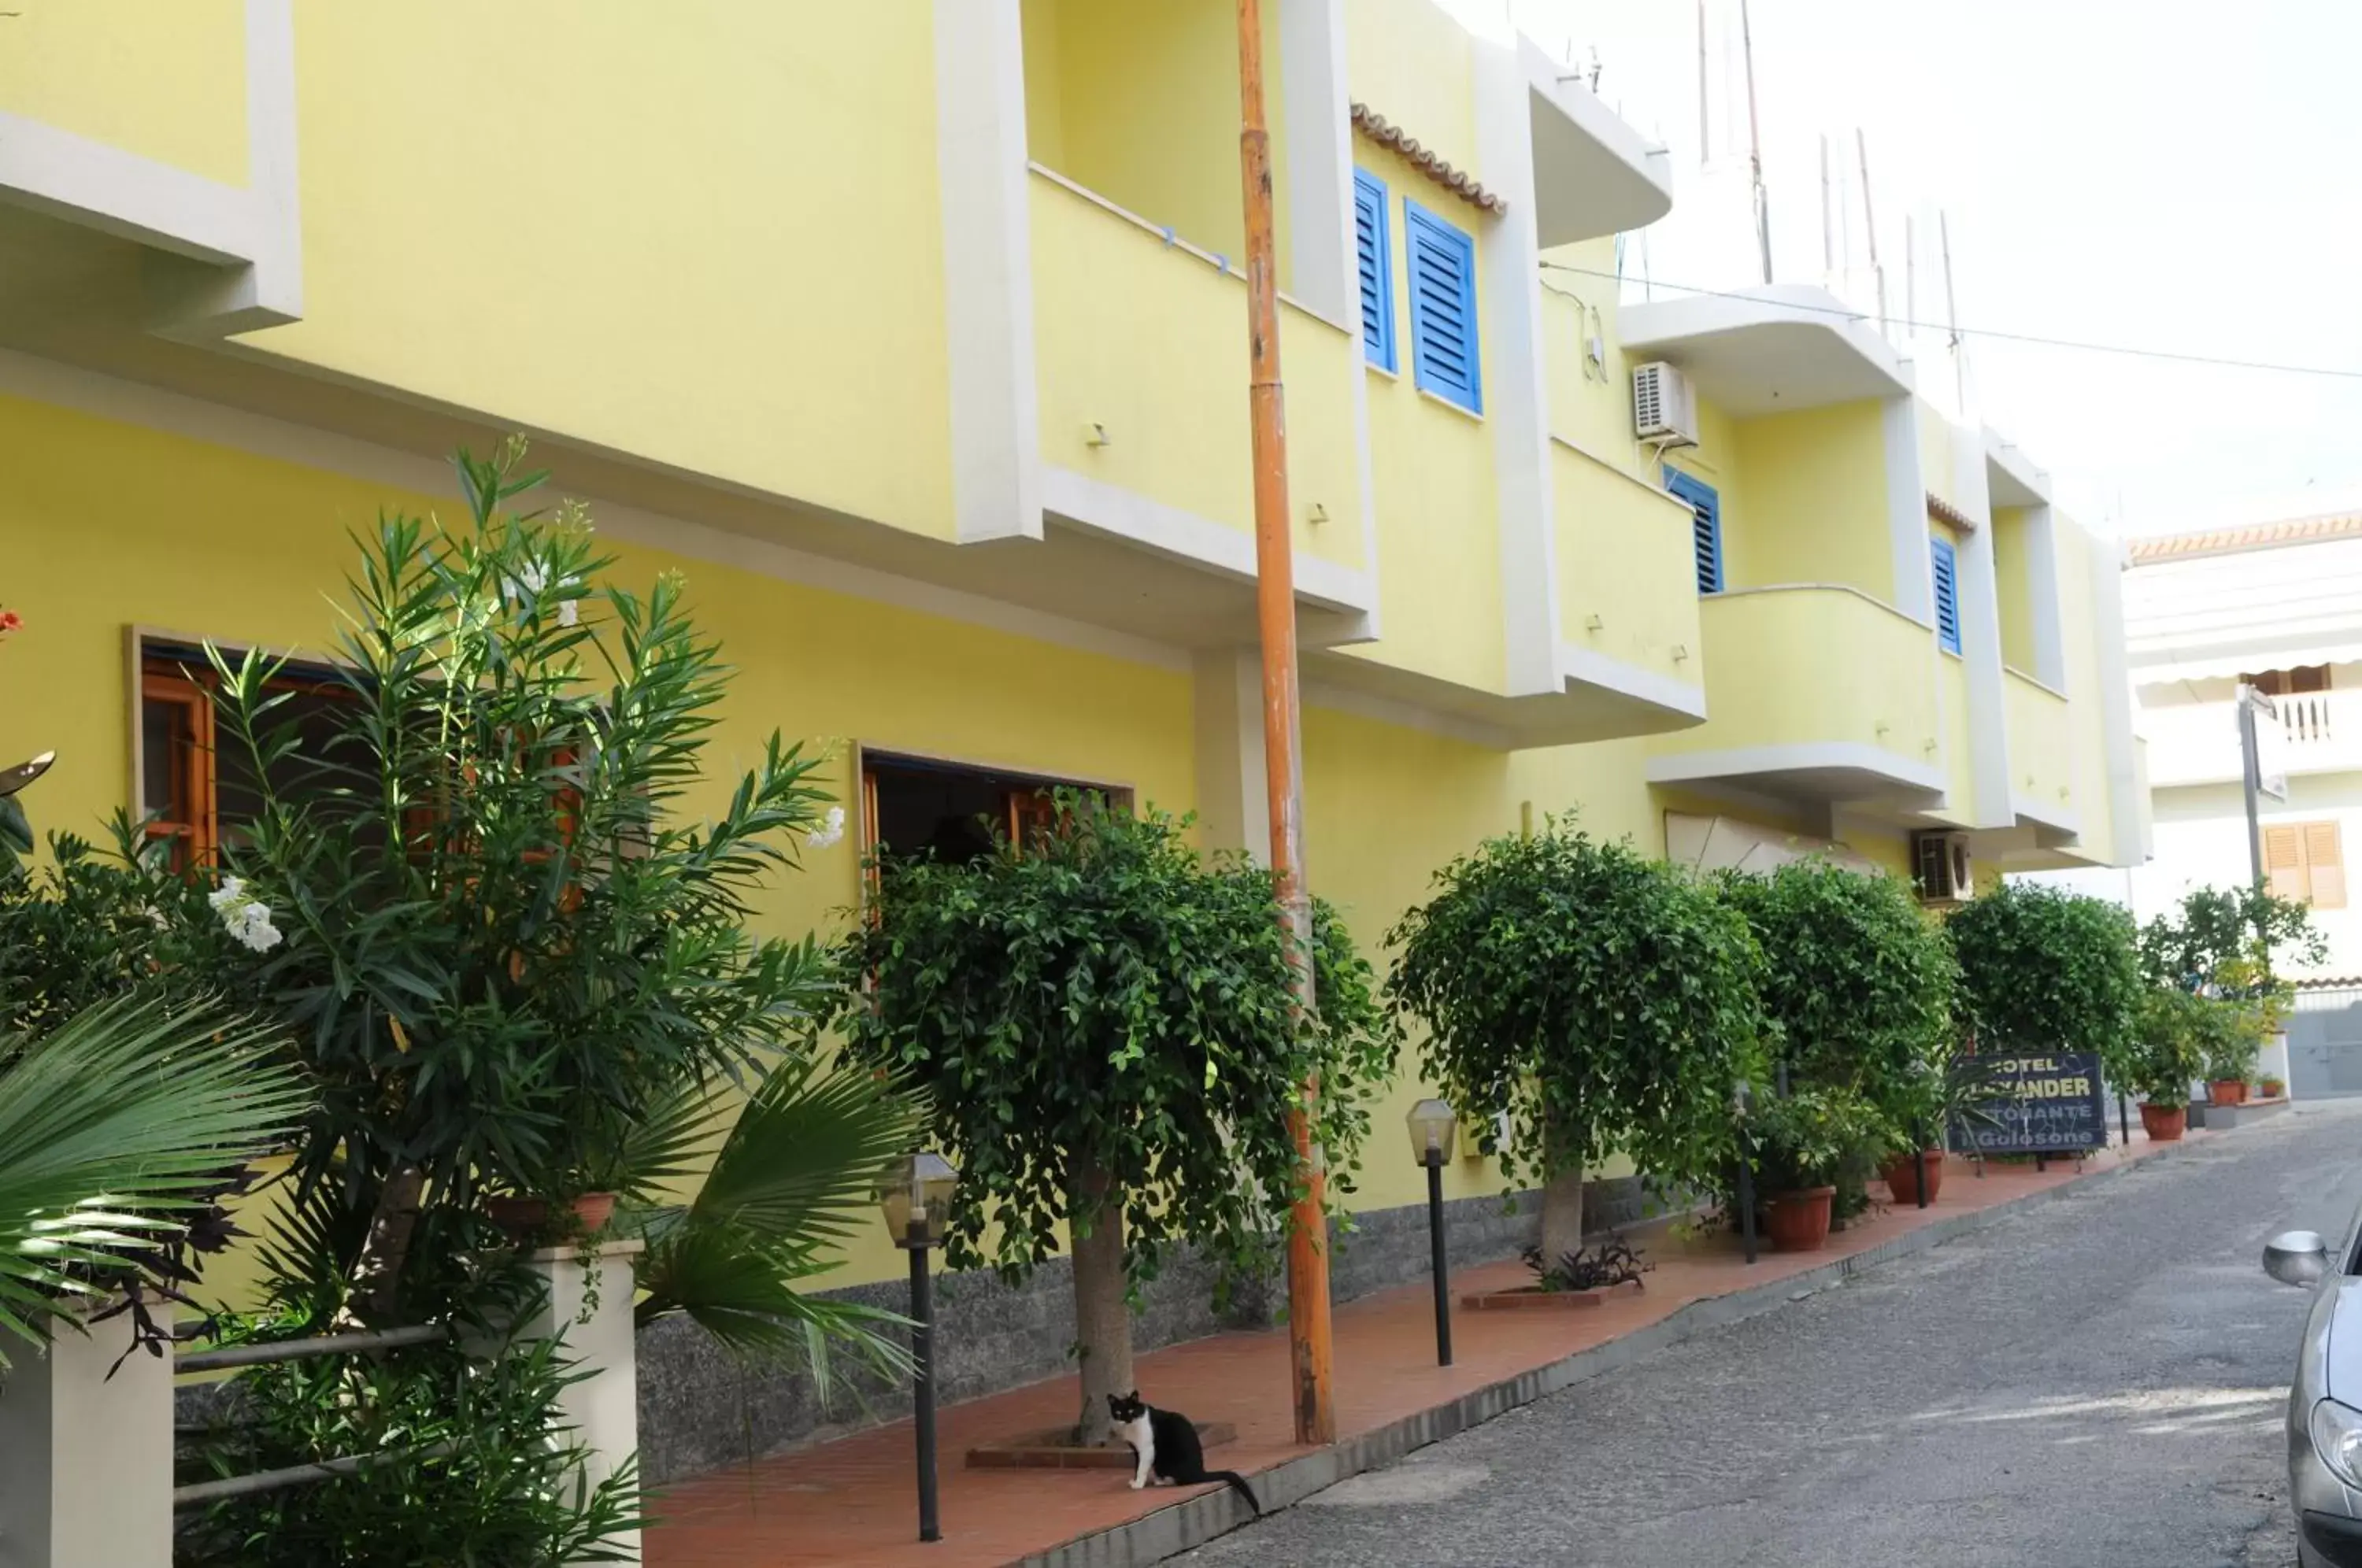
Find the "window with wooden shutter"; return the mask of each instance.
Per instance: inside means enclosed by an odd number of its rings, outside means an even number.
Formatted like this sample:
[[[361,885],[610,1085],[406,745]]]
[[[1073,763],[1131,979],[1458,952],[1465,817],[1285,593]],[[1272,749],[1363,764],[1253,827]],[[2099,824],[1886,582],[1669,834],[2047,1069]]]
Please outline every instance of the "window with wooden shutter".
[[[178,869],[218,863],[225,843],[234,845],[242,829],[260,812],[264,790],[242,745],[221,745],[210,694],[217,679],[201,649],[144,640],[141,646],[138,751],[138,807],[149,838],[171,840],[171,864]],[[270,784],[284,797],[324,787],[319,761],[330,751],[337,728],[337,706],[350,700],[349,690],[333,669],[291,663],[281,667],[265,689],[281,699],[269,718],[272,726],[294,723],[300,742],[295,752],[274,762]]]
[[[2347,898],[2343,867],[2341,825],[2334,821],[2268,824],[2262,828],[2263,858],[2268,889],[2274,896],[2309,903],[2316,909],[2341,909],[2346,907]]]
[[[2346,904],[2339,825],[2334,822],[2305,823],[2302,834],[2311,903],[2316,909],[2343,909]]]
[[[1953,544],[1940,537],[1931,537],[1930,545],[1936,621],[1940,644],[1946,650],[1957,655],[1962,652],[1961,626],[1959,603],[1957,555]]]
[[[1711,487],[1682,470],[1667,469],[1664,486],[1669,492],[1686,502],[1693,512],[1693,533],[1696,583],[1700,594],[1718,593],[1726,587],[1719,525],[1718,493]]]
[[[1392,372],[1397,366],[1391,276],[1391,255],[1387,187],[1373,176],[1355,170],[1355,234],[1363,342],[1367,362]]]
[[[1470,236],[1407,199],[1404,204],[1407,279],[1416,385],[1473,413],[1482,413],[1481,377],[1473,240]]]

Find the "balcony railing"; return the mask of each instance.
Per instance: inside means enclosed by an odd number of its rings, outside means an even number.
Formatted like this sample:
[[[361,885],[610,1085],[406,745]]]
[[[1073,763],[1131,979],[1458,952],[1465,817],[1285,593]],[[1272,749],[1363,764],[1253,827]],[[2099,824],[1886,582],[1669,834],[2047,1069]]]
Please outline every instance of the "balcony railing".
[[[2004,714],[2013,796],[2026,809],[2048,821],[2071,813],[2074,770],[2072,715],[2066,697],[2018,670],[2007,669],[2004,676]]]
[[[2269,720],[2258,719],[2265,770],[2294,774],[2362,770],[2362,691],[2332,690],[2273,698],[2279,719],[2275,736]],[[2152,782],[2159,787],[2234,781],[2240,777],[2241,760],[2235,703],[2222,701],[2145,707],[2139,726],[2148,738]]]

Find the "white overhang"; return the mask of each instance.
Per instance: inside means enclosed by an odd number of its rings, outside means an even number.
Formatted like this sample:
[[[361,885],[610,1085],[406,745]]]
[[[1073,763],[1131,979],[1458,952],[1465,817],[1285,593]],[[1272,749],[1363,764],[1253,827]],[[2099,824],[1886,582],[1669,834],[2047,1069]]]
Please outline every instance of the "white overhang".
[[[1803,285],[1774,285],[1731,293],[1696,296],[1623,306],[1619,317],[1625,348],[1634,360],[1665,359],[1683,370],[1699,392],[1735,417],[1752,417],[1861,400],[1905,395],[1912,390],[1911,370],[1871,326],[1823,288]]]
[[[1990,503],[1996,507],[2032,507],[2051,504],[2050,475],[2029,459],[2022,450],[1988,426],[1983,431]]]
[[[1543,248],[1642,228],[1667,215],[1673,204],[1671,158],[1667,149],[1651,143],[1600,101],[1570,69],[1556,63],[1529,39],[1519,37],[1519,54],[1529,87],[1538,238]]]

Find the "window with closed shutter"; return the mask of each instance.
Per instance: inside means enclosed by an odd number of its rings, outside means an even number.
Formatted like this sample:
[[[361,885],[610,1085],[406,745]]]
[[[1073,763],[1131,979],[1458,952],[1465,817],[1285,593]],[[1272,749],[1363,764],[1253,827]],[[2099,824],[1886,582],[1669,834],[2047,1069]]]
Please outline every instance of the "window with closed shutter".
[[[2262,830],[2263,860],[2268,891],[2278,897],[2306,902],[2318,909],[2343,909],[2348,902],[2342,859],[2341,824],[2334,821],[2306,823],[2267,824]]]
[[[1948,540],[1935,536],[1930,541],[1936,621],[1940,644],[1946,650],[1957,655],[1962,652],[1961,627],[1958,592],[1958,568],[1955,547]]]
[[[1719,525],[1718,494],[1714,489],[1683,471],[1668,469],[1664,482],[1668,491],[1687,503],[1693,512],[1693,535],[1697,588],[1701,594],[1718,593],[1726,587]]]
[[[1391,372],[1397,368],[1392,284],[1387,189],[1384,183],[1359,169],[1355,172],[1355,235],[1363,343],[1367,361]]]
[[[1481,373],[1472,237],[1406,199],[1406,255],[1416,385],[1473,413],[1482,413]]]

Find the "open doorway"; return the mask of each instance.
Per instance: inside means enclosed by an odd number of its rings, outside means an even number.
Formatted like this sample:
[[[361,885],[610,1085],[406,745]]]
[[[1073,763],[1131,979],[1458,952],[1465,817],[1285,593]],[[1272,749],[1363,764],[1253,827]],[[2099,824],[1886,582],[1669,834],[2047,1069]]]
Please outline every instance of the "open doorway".
[[[1130,810],[1131,791],[1119,787],[888,753],[865,751],[862,756],[864,848],[893,856],[928,856],[948,864],[964,864],[990,852],[997,838],[1021,844],[1052,816],[1052,791],[1063,785],[1097,791],[1120,809]]]

